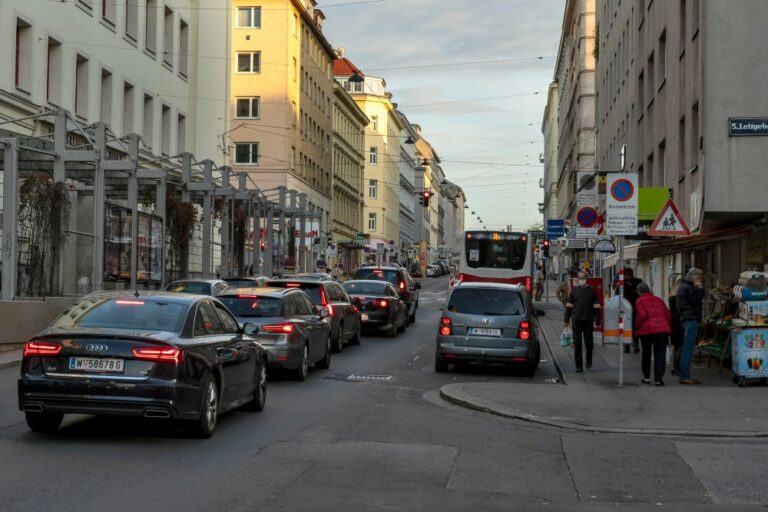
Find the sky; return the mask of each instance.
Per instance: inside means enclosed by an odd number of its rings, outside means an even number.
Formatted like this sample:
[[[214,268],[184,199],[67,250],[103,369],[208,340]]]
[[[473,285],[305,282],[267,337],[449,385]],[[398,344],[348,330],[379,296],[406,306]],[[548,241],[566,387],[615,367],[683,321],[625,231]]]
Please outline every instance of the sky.
[[[560,37],[565,0],[328,0],[317,2],[327,16],[323,31],[334,47],[345,47],[346,56],[368,75],[383,77],[399,108],[413,123],[422,126],[424,138],[438,151],[447,179],[464,188],[470,210],[466,210],[466,229],[479,228],[478,215],[488,229],[502,229],[509,225],[516,229],[525,229],[541,220],[537,204],[543,201],[543,191],[538,184],[544,172],[538,158],[543,151],[541,128],[548,87],[552,80]]]

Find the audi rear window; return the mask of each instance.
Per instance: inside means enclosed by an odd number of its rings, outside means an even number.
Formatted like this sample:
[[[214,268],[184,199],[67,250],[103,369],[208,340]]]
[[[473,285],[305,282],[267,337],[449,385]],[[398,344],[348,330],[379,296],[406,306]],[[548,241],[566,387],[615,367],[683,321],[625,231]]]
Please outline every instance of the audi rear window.
[[[187,303],[148,299],[138,299],[131,297],[101,300],[97,302],[92,299],[80,301],[72,305],[53,323],[51,327],[66,328],[72,328],[76,327],[137,330],[180,332],[185,318],[188,307]]]
[[[521,294],[516,291],[499,289],[456,287],[450,297],[446,309],[450,312],[473,315],[494,316],[519,316],[525,314],[525,304]]]
[[[281,288],[295,288],[304,291],[315,305],[323,305],[321,294],[322,285],[318,283],[307,283],[285,282],[271,282],[270,286]]]
[[[227,296],[223,297],[218,297],[223,304],[237,317],[249,318],[258,317],[280,317],[285,316],[283,303],[282,299],[273,297],[253,296]]]
[[[348,294],[352,295],[369,294],[386,294],[387,287],[386,283],[364,282],[348,282],[343,285]]]
[[[359,269],[356,274],[355,279],[360,280],[369,280],[386,281],[396,286],[398,286],[400,279],[400,273],[398,270],[376,269]]]

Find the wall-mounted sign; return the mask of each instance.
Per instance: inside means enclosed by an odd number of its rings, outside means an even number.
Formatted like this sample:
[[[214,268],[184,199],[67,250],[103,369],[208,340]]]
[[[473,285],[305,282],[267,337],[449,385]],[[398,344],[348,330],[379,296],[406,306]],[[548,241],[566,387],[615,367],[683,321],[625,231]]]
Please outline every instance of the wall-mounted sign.
[[[729,134],[731,137],[746,136],[768,136],[768,118],[729,118]]]

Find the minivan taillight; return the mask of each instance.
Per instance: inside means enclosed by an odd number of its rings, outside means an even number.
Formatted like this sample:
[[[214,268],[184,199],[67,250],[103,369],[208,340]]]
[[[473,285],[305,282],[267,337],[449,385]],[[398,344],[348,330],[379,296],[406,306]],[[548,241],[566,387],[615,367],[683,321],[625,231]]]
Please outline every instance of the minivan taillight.
[[[531,334],[530,329],[530,322],[524,321],[519,324],[519,331],[518,335],[519,339],[526,340],[530,339]]]
[[[32,341],[26,343],[23,352],[23,357],[34,356],[51,356],[59,354],[63,348],[63,346],[57,343],[42,341]]]
[[[134,358],[139,360],[157,362],[170,362],[178,364],[183,361],[183,350],[173,347],[146,347],[144,348],[133,348],[132,353]]]
[[[525,280],[525,286],[530,292],[532,289],[532,281],[530,276],[527,276]]]
[[[399,289],[402,290],[400,291],[405,290],[405,282],[401,281],[399,283]]]
[[[442,317],[440,321],[440,326],[439,331],[440,335],[447,336],[452,335],[452,322],[450,318],[446,317]]]

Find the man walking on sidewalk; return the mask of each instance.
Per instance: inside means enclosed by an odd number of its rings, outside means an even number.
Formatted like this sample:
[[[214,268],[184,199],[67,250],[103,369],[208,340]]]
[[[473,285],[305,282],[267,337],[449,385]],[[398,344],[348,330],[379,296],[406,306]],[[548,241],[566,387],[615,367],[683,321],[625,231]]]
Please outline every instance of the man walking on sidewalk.
[[[695,385],[701,382],[690,377],[690,366],[694,349],[698,338],[699,327],[702,319],[702,305],[705,294],[703,283],[703,272],[696,268],[691,268],[678,287],[676,303],[683,329],[683,346],[680,360],[679,375],[681,384]]]
[[[593,325],[600,323],[600,308],[599,299],[595,290],[587,284],[587,275],[583,270],[577,273],[577,285],[572,290],[567,299],[564,322],[572,325],[574,340],[576,372],[583,372],[582,347],[582,339],[586,349],[586,368],[592,368],[593,342]]]

